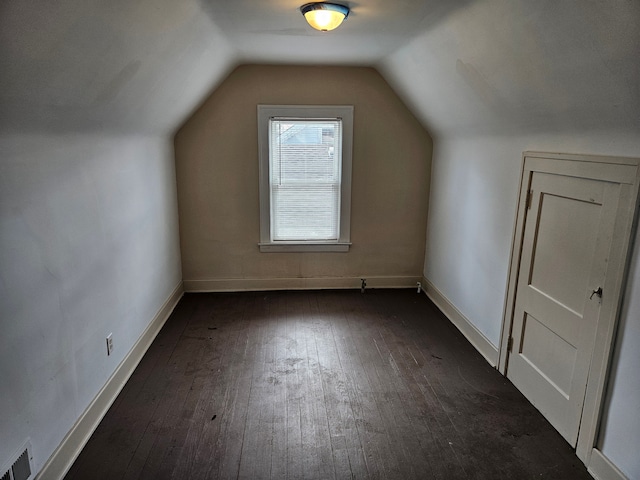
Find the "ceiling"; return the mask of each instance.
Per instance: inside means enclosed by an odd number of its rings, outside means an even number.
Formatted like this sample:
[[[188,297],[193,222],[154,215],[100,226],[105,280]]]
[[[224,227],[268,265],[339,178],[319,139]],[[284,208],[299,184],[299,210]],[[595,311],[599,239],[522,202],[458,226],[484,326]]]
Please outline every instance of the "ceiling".
[[[300,12],[300,6],[307,2],[298,0],[276,0],[272,1],[238,0],[231,1],[203,0],[202,7],[214,23],[219,26],[226,37],[235,48],[241,62],[302,64],[374,65],[420,33],[428,23],[435,23],[448,13],[466,4],[472,0],[369,0],[365,2],[342,2],[350,6],[351,11],[343,26],[331,32],[318,32],[307,25]]]
[[[171,135],[210,92],[240,63],[363,65],[376,67],[433,135],[524,131],[606,129],[640,131],[640,3],[636,0],[603,0],[598,2],[537,0],[386,0],[346,1],[352,11],[346,22],[334,32],[320,33],[307,26],[299,11],[298,0],[56,0],[2,0],[0,10],[0,132],[130,134]]]

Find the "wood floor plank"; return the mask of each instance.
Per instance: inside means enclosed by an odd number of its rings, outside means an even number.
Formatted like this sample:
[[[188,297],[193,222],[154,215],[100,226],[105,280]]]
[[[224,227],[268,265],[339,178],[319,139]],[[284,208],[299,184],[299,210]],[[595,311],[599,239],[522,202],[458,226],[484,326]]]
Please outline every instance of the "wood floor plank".
[[[245,350],[247,338],[246,334],[249,324],[245,311],[232,308],[228,317],[220,318],[217,311],[212,310],[210,317],[215,320],[213,334],[220,332],[222,341],[226,342],[224,352],[215,368],[215,375],[209,399],[210,409],[204,419],[207,425],[202,438],[198,443],[198,449],[196,455],[196,461],[199,466],[196,473],[191,478],[212,478],[218,475],[225,455],[227,445],[240,445],[240,439],[237,434],[238,430],[234,423],[239,415],[243,427],[246,410],[246,403],[242,398],[242,393],[248,391],[245,378],[241,376],[242,371],[237,368],[243,368],[242,355]]]
[[[481,356],[428,299],[412,290],[368,290],[364,294],[356,291],[254,292],[185,295],[65,478],[70,480],[97,479],[370,479],[476,479],[553,478],[591,479],[567,443],[505,378],[487,364]]]

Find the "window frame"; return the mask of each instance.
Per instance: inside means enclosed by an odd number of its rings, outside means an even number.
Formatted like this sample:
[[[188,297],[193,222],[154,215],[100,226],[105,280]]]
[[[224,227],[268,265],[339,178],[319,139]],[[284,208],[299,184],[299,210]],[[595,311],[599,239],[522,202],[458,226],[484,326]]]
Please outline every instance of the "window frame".
[[[261,252],[347,252],[351,244],[350,237],[351,192],[352,174],[353,118],[354,107],[350,105],[258,105],[257,111],[258,131],[259,166],[260,232],[259,248]],[[271,239],[271,204],[270,175],[269,120],[274,117],[316,120],[319,119],[338,118],[342,119],[342,151],[341,168],[339,236],[337,240],[320,241],[316,240],[310,241],[301,240],[289,241],[279,241]]]

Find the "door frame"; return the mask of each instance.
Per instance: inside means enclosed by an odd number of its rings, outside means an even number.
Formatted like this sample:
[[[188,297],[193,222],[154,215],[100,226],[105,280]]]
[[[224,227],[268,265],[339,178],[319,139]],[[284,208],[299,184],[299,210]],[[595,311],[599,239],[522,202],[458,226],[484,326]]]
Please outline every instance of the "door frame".
[[[534,172],[548,173],[613,182],[619,184],[620,194],[606,276],[602,286],[605,292],[602,302],[586,389],[576,448],[576,455],[587,465],[596,446],[598,430],[605,397],[611,357],[624,289],[628,273],[632,235],[636,231],[640,177],[640,158],[567,154],[523,151],[516,216],[513,232],[501,335],[500,341],[498,370],[506,377],[508,366],[508,348],[513,326],[513,319],[527,210],[527,199]]]

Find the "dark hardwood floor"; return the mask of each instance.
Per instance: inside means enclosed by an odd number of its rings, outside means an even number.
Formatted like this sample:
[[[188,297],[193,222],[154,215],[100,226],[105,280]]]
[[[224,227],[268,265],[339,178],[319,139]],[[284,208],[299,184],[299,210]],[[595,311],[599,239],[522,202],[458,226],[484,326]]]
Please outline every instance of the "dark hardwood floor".
[[[69,479],[254,479],[267,478],[300,479],[591,479],[571,448],[511,383],[491,367],[425,296],[412,290],[367,290],[364,294],[356,291],[263,292],[185,295],[65,478]]]

